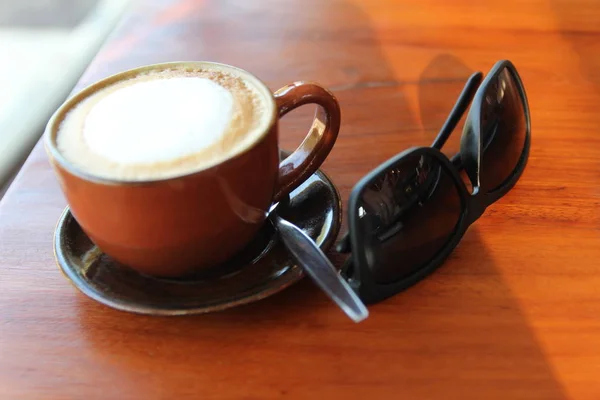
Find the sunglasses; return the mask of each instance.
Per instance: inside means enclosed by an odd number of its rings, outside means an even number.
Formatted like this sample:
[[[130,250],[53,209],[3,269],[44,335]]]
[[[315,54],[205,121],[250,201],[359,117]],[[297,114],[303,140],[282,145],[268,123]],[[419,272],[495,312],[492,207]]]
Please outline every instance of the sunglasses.
[[[501,198],[515,185],[525,168],[530,148],[530,114],[523,83],[511,61],[498,61],[482,82],[482,73],[475,73],[470,77],[432,146],[411,148],[378,166],[355,185],[349,199],[349,231],[336,246],[339,253],[351,253],[341,271],[342,276],[365,303],[374,303],[385,299],[419,282],[440,266],[458,244],[468,228],[481,216],[487,207]],[[450,159],[440,151],[470,105],[462,134],[459,153]],[[468,191],[461,173],[472,186]]]

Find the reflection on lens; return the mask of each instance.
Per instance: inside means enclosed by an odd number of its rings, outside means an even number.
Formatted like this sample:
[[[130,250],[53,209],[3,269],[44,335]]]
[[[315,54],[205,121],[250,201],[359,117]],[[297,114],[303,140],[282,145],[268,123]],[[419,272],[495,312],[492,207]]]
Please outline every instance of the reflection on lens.
[[[424,266],[440,251],[449,240],[459,221],[462,208],[461,199],[455,181],[434,157],[422,154],[415,154],[404,159],[378,176],[361,192],[359,200],[357,229],[366,260],[374,276],[375,281],[379,283],[390,283],[407,276]]]
[[[482,189],[487,192],[491,192],[502,186],[516,168],[524,149],[526,134],[525,108],[518,90],[518,84],[508,69],[504,69],[487,89],[481,115],[482,119],[481,126],[481,131],[484,151],[481,159],[480,180]]]

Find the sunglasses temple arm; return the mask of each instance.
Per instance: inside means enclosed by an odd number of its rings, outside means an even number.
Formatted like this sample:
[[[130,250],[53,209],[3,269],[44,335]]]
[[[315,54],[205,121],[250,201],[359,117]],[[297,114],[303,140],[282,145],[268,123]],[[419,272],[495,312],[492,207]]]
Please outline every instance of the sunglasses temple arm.
[[[456,127],[469,106],[482,80],[483,75],[480,71],[470,76],[453,108],[433,143],[431,147],[438,149],[441,149],[448,139],[450,135]]]

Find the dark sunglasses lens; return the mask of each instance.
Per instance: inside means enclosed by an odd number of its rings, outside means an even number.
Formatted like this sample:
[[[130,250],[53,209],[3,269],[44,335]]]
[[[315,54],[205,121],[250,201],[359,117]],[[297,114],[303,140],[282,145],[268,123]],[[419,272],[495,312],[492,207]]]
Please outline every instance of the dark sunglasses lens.
[[[360,194],[357,215],[356,234],[360,241],[359,245],[376,282],[381,284],[390,283],[406,277],[423,267],[449,242],[461,217],[463,206],[456,182],[438,159],[426,154],[415,154],[404,158],[395,165],[379,175],[366,186]]]
[[[525,115],[525,107],[519,93],[519,85],[509,70],[505,68],[488,88],[486,92],[481,114],[481,130],[483,145],[483,152],[481,160],[480,179],[482,189],[486,192],[491,192],[501,187],[512,174],[518,164],[524,149],[527,130]]]

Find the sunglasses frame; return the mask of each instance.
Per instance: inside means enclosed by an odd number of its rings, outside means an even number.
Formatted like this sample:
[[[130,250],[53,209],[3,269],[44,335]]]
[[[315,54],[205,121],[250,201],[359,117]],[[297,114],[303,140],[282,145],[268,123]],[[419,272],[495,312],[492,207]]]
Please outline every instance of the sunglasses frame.
[[[512,189],[521,176],[527,163],[531,142],[530,111],[523,83],[514,65],[509,60],[501,60],[496,63],[482,82],[482,74],[478,72],[471,76],[444,125],[431,147],[414,147],[402,152],[378,166],[361,179],[354,187],[350,195],[348,211],[349,221],[348,234],[337,247],[339,252],[352,252],[341,272],[344,277],[365,303],[370,304],[381,301],[414,285],[432,273],[443,263],[456,247],[468,229],[484,212],[486,208],[498,200]],[[406,158],[418,155],[426,155],[438,161],[443,169],[453,180],[461,201],[461,214],[454,230],[450,235],[446,243],[429,262],[410,275],[394,282],[383,284],[375,282],[367,263],[363,245],[364,241],[361,230],[353,229],[358,224],[358,209],[361,194],[376,178]],[[483,153],[481,135],[481,114],[487,89],[506,68],[514,80],[523,105],[526,129],[524,146],[519,161],[509,176],[500,186],[489,192],[479,191],[480,161]],[[461,152],[451,160],[439,150],[454,130],[469,106],[471,102],[461,139]],[[458,172],[464,167],[474,189],[470,193]]]

